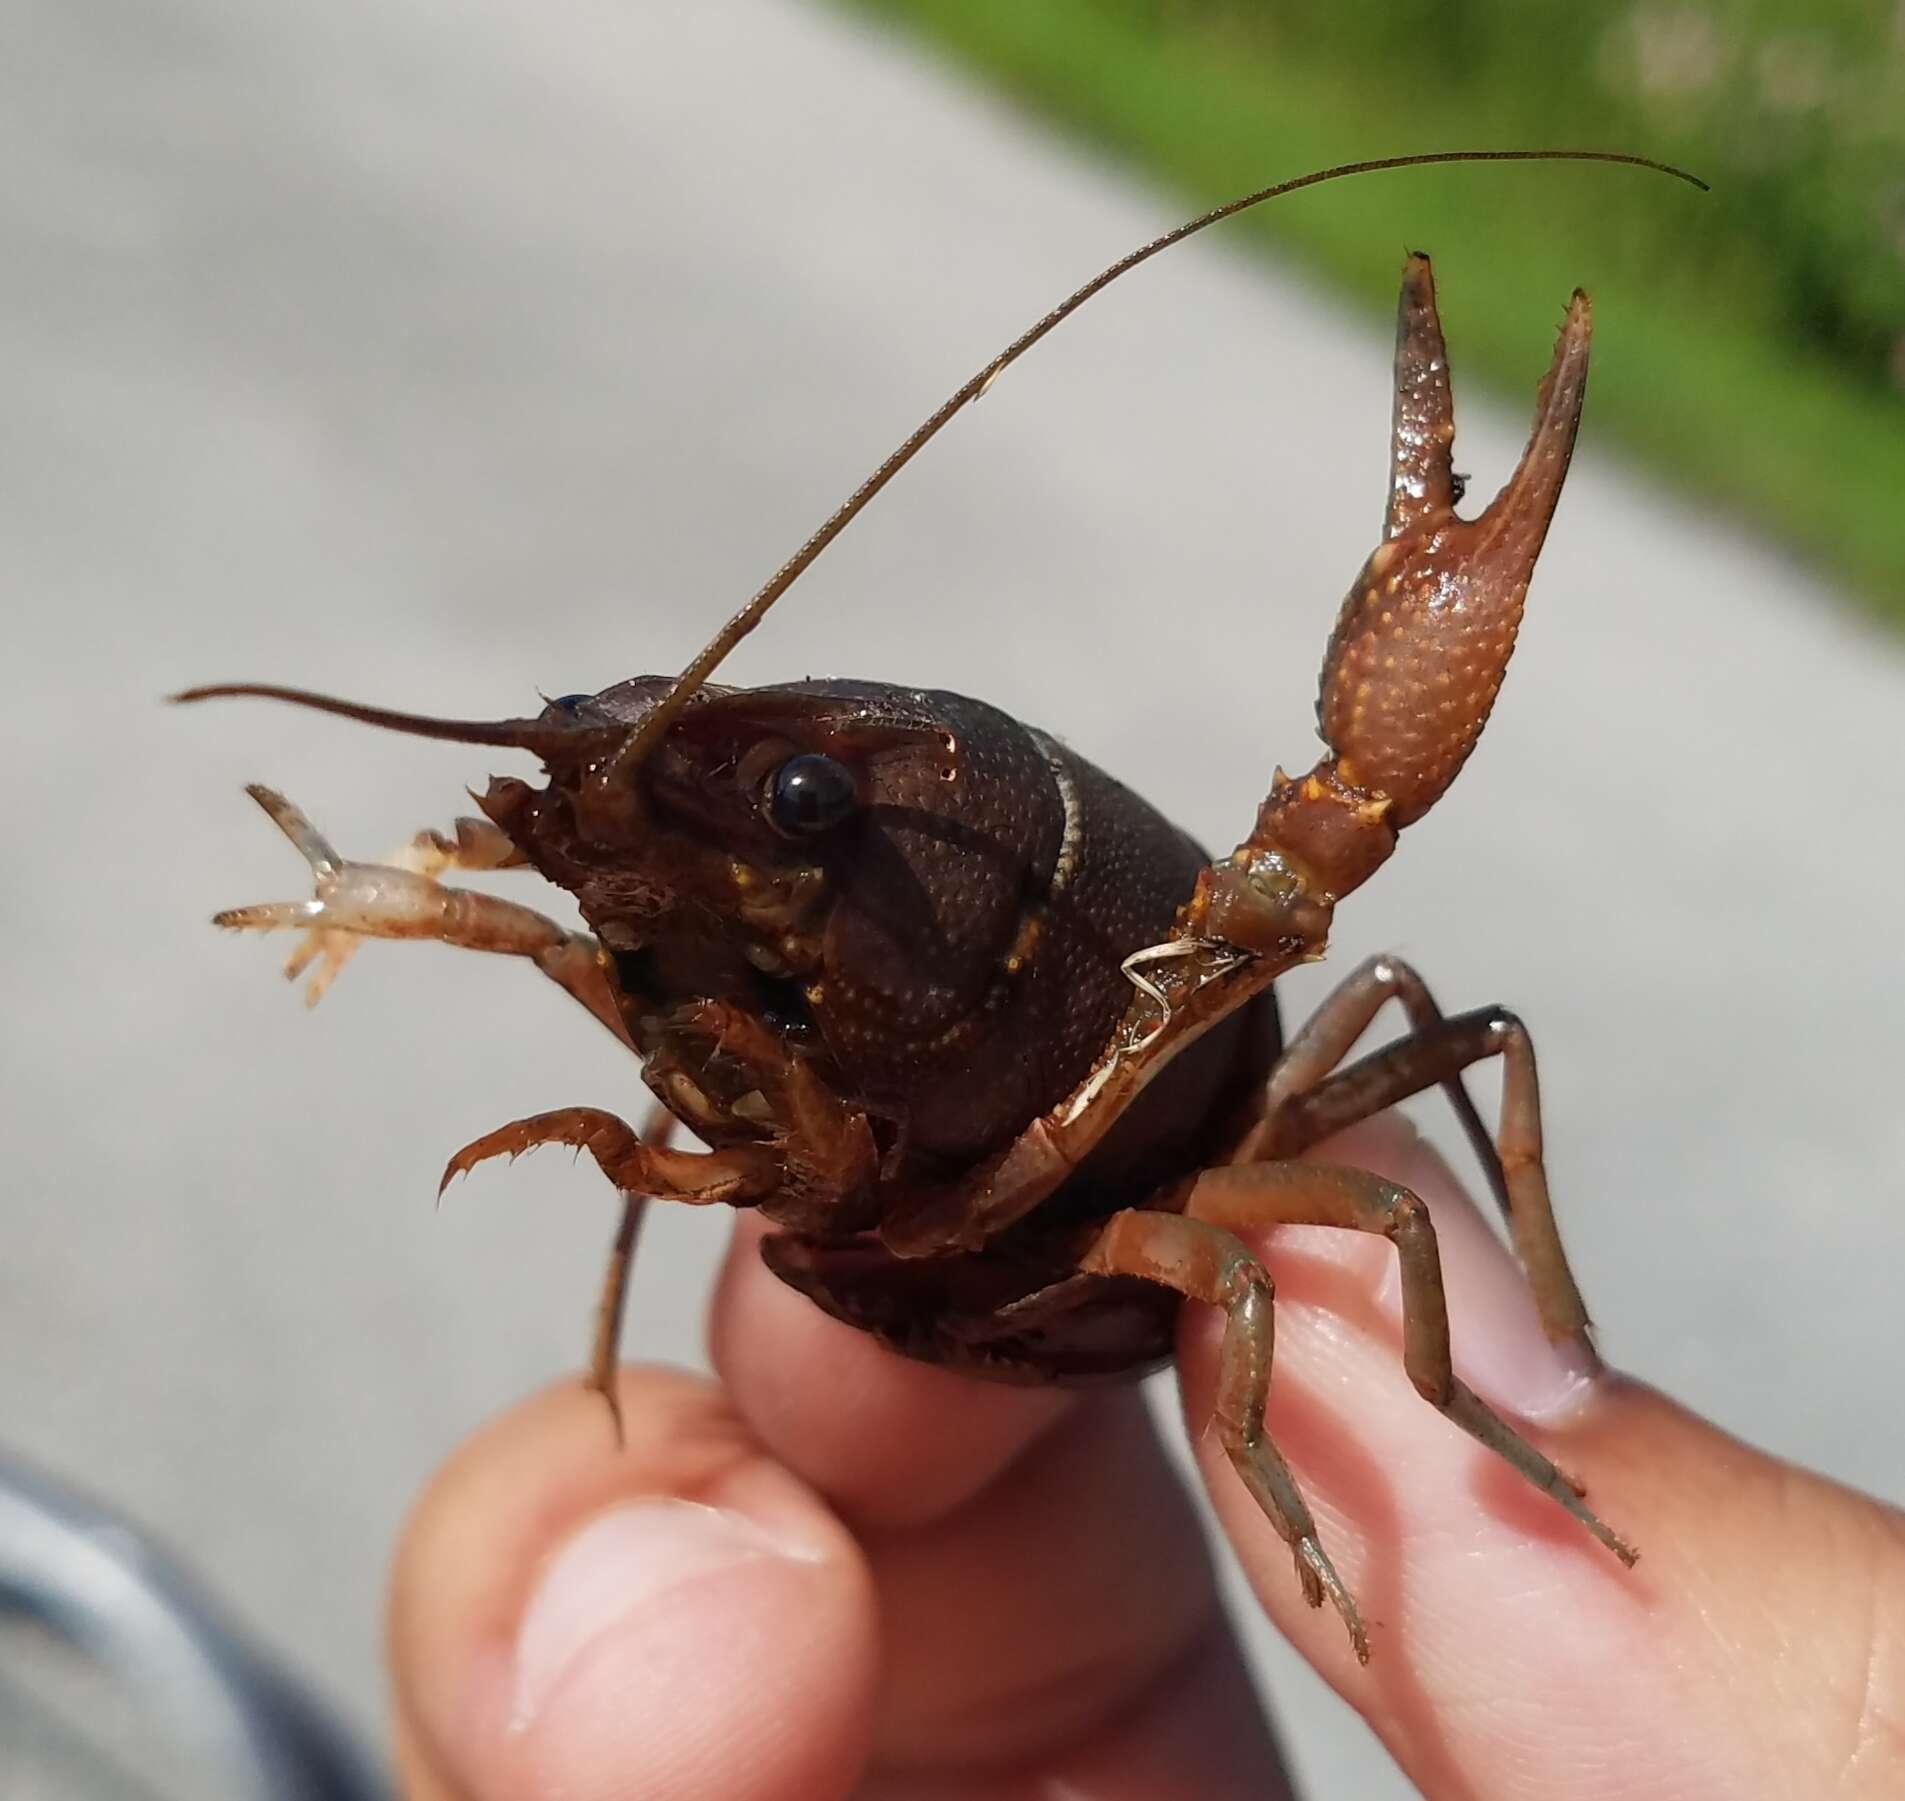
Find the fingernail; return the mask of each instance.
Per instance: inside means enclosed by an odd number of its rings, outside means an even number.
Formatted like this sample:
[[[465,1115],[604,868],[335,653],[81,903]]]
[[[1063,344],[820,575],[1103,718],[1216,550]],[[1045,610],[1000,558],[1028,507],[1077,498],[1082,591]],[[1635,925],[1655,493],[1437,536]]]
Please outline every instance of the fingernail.
[[[1532,1422],[1556,1421],[1587,1401],[1603,1368],[1584,1334],[1553,1342],[1543,1332],[1532,1294],[1512,1253],[1432,1149],[1419,1143],[1409,1151],[1409,1169],[1394,1171],[1392,1178],[1410,1185],[1427,1203],[1441,1255],[1455,1374],[1495,1407]],[[1381,1301],[1399,1317],[1401,1293],[1398,1267],[1392,1263],[1384,1279]]]
[[[672,1497],[649,1497],[622,1504],[585,1525],[548,1563],[524,1613],[516,1644],[511,1733],[527,1732],[564,1677],[593,1646],[650,1608],[660,1596],[751,1562],[778,1559],[811,1564],[822,1560],[819,1548],[775,1535],[753,1520],[726,1509]]]

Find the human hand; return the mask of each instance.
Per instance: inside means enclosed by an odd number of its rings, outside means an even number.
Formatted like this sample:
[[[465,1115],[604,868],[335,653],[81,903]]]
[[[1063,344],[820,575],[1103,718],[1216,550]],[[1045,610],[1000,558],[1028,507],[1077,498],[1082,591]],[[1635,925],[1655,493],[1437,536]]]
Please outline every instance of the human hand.
[[[401,1765],[410,1797],[823,1801],[830,1796],[1127,1800],[1286,1796],[1288,1783],[1220,1609],[1195,1517],[1134,1394],[999,1389],[894,1357],[781,1286],[757,1261],[758,1222],[743,1218],[714,1308],[716,1384],[658,1369],[622,1373],[627,1449],[615,1448],[600,1399],[570,1382],[532,1399],[464,1444],[419,1501],[397,1557],[390,1617]],[[1188,1308],[1179,1361],[1197,1463],[1224,1531],[1266,1612],[1378,1732],[1409,1777],[1434,1801],[1639,1801],[1645,1797],[1896,1796],[1905,1792],[1905,1515],[1742,1445],[1658,1395],[1544,1343],[1514,1266],[1434,1155],[1389,1121],[1328,1147],[1418,1190],[1439,1227],[1458,1372],[1591,1487],[1595,1508],[1644,1553],[1630,1572],[1416,1395],[1401,1372],[1393,1252],[1359,1234],[1284,1229],[1267,1242],[1279,1319],[1269,1422],[1371,1627],[1373,1663],[1360,1668],[1335,1615],[1304,1608],[1288,1552],[1202,1429],[1214,1378],[1218,1320]]]

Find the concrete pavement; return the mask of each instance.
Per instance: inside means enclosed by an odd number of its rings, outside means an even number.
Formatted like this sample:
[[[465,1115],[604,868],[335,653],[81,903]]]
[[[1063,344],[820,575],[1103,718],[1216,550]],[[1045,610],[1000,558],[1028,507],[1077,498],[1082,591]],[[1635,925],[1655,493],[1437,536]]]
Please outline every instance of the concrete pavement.
[[[1057,295],[1184,209],[1058,142],[893,39],[784,0],[641,8],[347,0],[321,8],[195,0],[21,0],[22,55],[0,59],[0,517],[7,553],[4,823],[0,1435],[148,1520],[374,1731],[380,1572],[407,1496],[457,1436],[515,1394],[577,1364],[609,1211],[592,1173],[536,1159],[427,1204],[446,1150],[505,1117],[569,1101],[631,1106],[633,1070],[527,972],[378,945],[307,1018],[262,946],[221,940],[203,922],[217,905],[302,893],[297,862],[238,792],[248,778],[281,785],[354,855],[454,813],[483,757],[262,707],[167,714],[155,697],[194,680],[260,676],[475,716],[678,663],[928,408]],[[1452,798],[1340,921],[1337,965],[1386,947],[1418,960],[1450,1003],[1512,1002],[1541,1045],[1557,1193],[1609,1354],[1761,1443],[1898,1498],[1905,1490],[1895,1379],[1905,1247],[1905,961],[1899,950],[1905,660],[1774,550],[1655,493],[1600,452],[1589,423],[1497,722]],[[732,666],[739,680],[838,672],[966,689],[1061,733],[1214,843],[1236,835],[1276,762],[1307,758],[1316,657],[1378,516],[1388,404],[1386,332],[1209,240],[1146,269],[1013,372],[858,523]],[[640,1352],[693,1358],[716,1221],[656,1219],[631,1308]],[[1357,1726],[1258,1631],[1301,1765],[1324,1793],[1404,1793]],[[1525,414],[1462,389],[1460,464],[1486,489],[1512,462]],[[1459,314],[1460,247],[1431,245]],[[1530,393],[1551,320],[1530,323]]]

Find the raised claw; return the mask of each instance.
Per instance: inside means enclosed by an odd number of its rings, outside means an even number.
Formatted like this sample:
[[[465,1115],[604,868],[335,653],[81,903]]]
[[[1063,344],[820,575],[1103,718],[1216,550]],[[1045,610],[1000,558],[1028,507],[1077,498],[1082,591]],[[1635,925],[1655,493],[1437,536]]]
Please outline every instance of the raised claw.
[[[1326,652],[1317,707],[1319,730],[1330,752],[1304,777],[1279,777],[1231,865],[1246,870],[1267,853],[1300,874],[1305,895],[1332,904],[1367,880],[1395,849],[1397,834],[1429,811],[1459,773],[1489,717],[1517,638],[1527,589],[1567,472],[1585,395],[1592,321],[1588,296],[1575,290],[1538,394],[1534,425],[1522,458],[1500,495],[1473,521],[1454,512],[1465,483],[1450,467],[1455,425],[1447,358],[1429,259],[1413,253],[1405,263],[1398,313],[1390,478],[1382,541],[1365,562],[1341,608]],[[1222,932],[1213,907],[1205,924]]]
[[[1391,484],[1383,542],[1369,558],[1342,608],[1331,640],[1319,700],[1319,726],[1350,781],[1388,800],[1387,827],[1398,831],[1427,812],[1460,771],[1489,715],[1516,640],[1526,592],[1568,469],[1585,395],[1591,327],[1589,298],[1575,290],[1538,395],[1534,425],[1521,461],[1499,495],[1475,521],[1455,516],[1450,454],[1455,429],[1446,358],[1429,261],[1418,253],[1405,266],[1398,316]]]

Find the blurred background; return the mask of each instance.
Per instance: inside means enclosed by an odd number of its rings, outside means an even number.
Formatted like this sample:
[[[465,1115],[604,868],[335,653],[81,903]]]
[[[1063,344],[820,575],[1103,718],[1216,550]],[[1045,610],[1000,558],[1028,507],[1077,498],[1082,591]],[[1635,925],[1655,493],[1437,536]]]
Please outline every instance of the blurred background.
[[[1629,172],[1551,167],[1414,172],[1306,193],[1146,267],[1016,368],[858,523],[731,665],[744,682],[833,672],[972,691],[1062,735],[1214,845],[1236,837],[1276,763],[1311,755],[1313,674],[1340,594],[1374,539],[1383,495],[1393,283],[1405,247],[1436,254],[1462,422],[1457,461],[1487,493],[1509,469],[1567,292],[1596,294],[1596,368],[1581,449],[1489,740],[1453,795],[1339,921],[1334,971],[1379,948],[1407,953],[1452,1005],[1514,1004],[1541,1048],[1556,1195],[1608,1355],[1762,1445],[1898,1500],[1905,1492],[1896,1385],[1905,1243],[1905,964],[1898,941],[1905,705],[1905,15],[1878,5],[1456,6],[1109,0],[506,4],[506,0],[10,0],[0,74],[0,499],[6,579],[0,1082],[0,1449],[150,1531],[213,1609],[380,1752],[382,1568],[409,1497],[451,1444],[494,1410],[580,1363],[612,1207],[594,1172],[547,1157],[430,1198],[446,1152],[501,1120],[563,1103],[638,1106],[636,1072],[580,1013],[527,971],[433,949],[370,946],[314,1015],[275,976],[280,946],[214,934],[215,907],[305,893],[304,869],[239,790],[255,778],[285,789],[353,856],[462,810],[485,756],[253,705],[170,714],[158,697],[189,682],[256,676],[477,717],[680,663],[895,441],[1023,325],[1101,265],[1206,203],[1324,162],[1426,148],[1576,140],[1691,162],[1713,196]],[[170,1770],[139,1707],[103,1708],[0,1580],[0,1793],[241,1793]],[[1406,1795],[1379,1749],[1260,1627],[1250,1647],[1314,1793]],[[633,1352],[694,1362],[720,1221],[656,1217],[630,1307]],[[0,1573],[29,1590],[53,1543],[0,1507]],[[92,1553],[130,1544],[69,1501]]]
[[[1715,191],[1697,207],[1665,185],[1431,180],[1409,195],[1411,228],[1440,244],[1462,241],[1476,291],[1468,303],[1471,370],[1518,385],[1550,290],[1536,244],[1590,263],[1596,300],[1628,316],[1620,366],[1595,369],[1600,429],[1676,487],[1771,530],[1898,620],[1905,615],[1905,13],[1894,0],[1724,0],[1579,6],[1562,0],[1396,0],[1350,8],[1314,0],[859,0],[864,15],[909,23],[1035,109],[1139,168],[1221,201],[1247,169],[1359,158],[1434,144],[1632,144],[1701,172]],[[1320,205],[1260,212],[1239,226],[1372,309],[1392,299],[1368,251],[1397,215],[1386,191],[1343,187]]]

